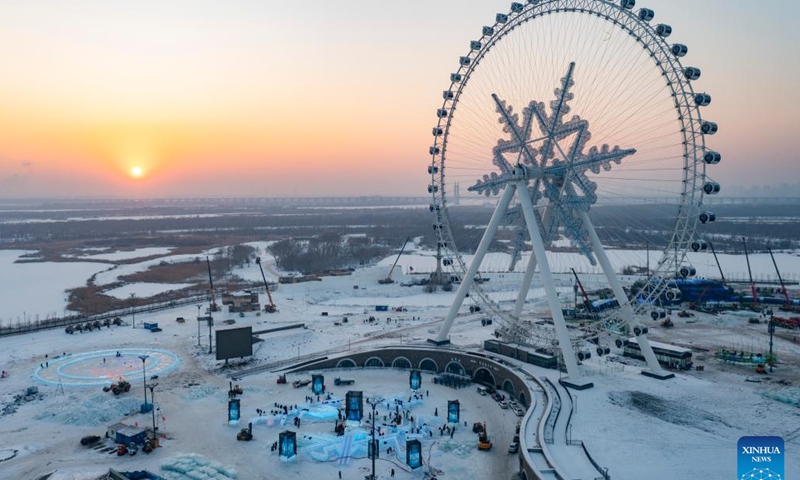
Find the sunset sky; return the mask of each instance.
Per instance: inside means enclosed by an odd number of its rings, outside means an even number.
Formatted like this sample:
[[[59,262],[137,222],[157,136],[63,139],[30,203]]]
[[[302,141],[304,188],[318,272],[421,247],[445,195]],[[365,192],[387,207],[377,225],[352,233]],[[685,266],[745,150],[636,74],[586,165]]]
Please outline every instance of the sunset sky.
[[[183,0],[126,2],[103,0],[5,0],[0,3],[0,197],[86,196],[99,197],[394,195],[425,195],[430,131],[451,73],[484,24],[492,24],[495,13],[508,11],[509,0],[413,0],[400,2],[353,0]],[[713,103],[703,114],[720,124],[720,132],[712,140],[725,159],[713,177],[729,187],[800,181],[798,157],[800,116],[800,34],[796,28],[800,4],[794,1],[758,2],[739,0],[640,0],[636,6],[654,8],[658,20],[673,25],[672,41],[688,44],[690,51],[683,63],[703,68],[700,90],[712,93]]]

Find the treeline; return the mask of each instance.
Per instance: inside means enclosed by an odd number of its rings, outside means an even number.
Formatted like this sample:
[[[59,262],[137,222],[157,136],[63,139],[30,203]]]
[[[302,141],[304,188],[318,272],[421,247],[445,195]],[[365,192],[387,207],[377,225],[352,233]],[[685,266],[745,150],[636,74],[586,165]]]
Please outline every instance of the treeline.
[[[385,245],[376,244],[373,238],[368,236],[343,236],[333,232],[329,232],[303,240],[291,238],[279,241],[269,246],[269,251],[275,258],[277,266],[283,270],[292,271],[297,271],[303,274],[310,274],[324,270],[350,268],[366,264],[376,259],[384,257],[390,252],[391,248]]]

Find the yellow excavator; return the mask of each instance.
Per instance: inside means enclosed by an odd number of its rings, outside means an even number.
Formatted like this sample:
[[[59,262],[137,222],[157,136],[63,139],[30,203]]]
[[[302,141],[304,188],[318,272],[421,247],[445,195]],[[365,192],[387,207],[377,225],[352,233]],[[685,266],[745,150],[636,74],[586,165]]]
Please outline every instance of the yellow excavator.
[[[492,448],[492,444],[489,439],[487,431],[486,423],[484,422],[480,431],[478,434],[478,450],[488,451]]]

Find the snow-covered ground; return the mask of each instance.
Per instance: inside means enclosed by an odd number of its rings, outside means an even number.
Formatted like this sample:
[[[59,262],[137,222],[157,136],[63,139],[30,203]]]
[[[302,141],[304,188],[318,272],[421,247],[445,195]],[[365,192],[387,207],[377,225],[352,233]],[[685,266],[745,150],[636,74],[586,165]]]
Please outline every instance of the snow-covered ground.
[[[131,251],[85,255],[80,257],[86,262],[64,263],[53,262],[14,264],[15,260],[27,252],[15,250],[0,250],[0,271],[8,274],[0,276],[0,290],[8,294],[8,300],[0,303],[0,321],[7,322],[23,315],[32,316],[63,315],[67,303],[64,294],[64,290],[85,285],[87,279],[96,273],[95,283],[102,286],[118,282],[120,277],[144,271],[162,262],[175,263],[193,261],[197,258],[215,254],[218,248],[213,248],[199,254],[170,255],[170,247],[151,247]],[[511,301],[514,295],[507,293],[509,287],[518,284],[529,256],[525,253],[512,274],[507,272],[509,255],[490,252],[483,262],[489,280],[483,288],[491,292],[495,301]],[[574,282],[570,269],[575,268],[586,285],[605,284],[601,270],[577,253],[551,252],[548,257],[559,285],[565,289],[571,288]],[[435,270],[435,252],[423,250],[409,244],[392,276],[397,282],[409,282]],[[107,292],[119,298],[127,298],[133,292],[139,299],[163,292],[183,288],[187,284],[164,284],[136,283]],[[718,254],[726,279],[747,279],[746,259],[743,255]],[[614,268],[618,271],[629,265],[645,265],[647,251],[608,250],[608,254]],[[800,254],[796,252],[777,252],[775,256],[785,280],[797,281],[800,277]],[[778,280],[769,254],[751,254],[750,261],[754,278],[761,280]],[[700,277],[719,278],[719,272],[711,254],[689,252],[689,263],[694,264]],[[268,281],[275,283],[280,275],[267,248],[273,242],[250,242],[257,249]],[[262,279],[257,265],[252,264],[233,269],[232,274],[242,279],[260,283]],[[439,306],[425,295],[414,296],[420,292],[398,291],[397,296],[412,296],[408,302],[423,306]],[[127,260],[160,255],[140,262],[118,265],[93,263],[89,260]],[[396,259],[394,254],[376,263],[384,276]],[[363,297],[362,292],[353,291],[356,281],[342,290],[345,296]],[[657,252],[650,252],[651,266],[656,264]],[[472,256],[467,254],[464,261],[471,262]],[[529,297],[538,297],[539,293],[533,292]],[[365,303],[359,299],[354,305]]]
[[[63,316],[68,302],[65,296],[65,290],[83,285],[90,276],[108,268],[107,264],[92,262],[74,262],[66,263],[52,262],[30,263],[14,263],[20,256],[30,252],[15,250],[0,250],[0,290],[2,297],[0,304],[0,320],[5,322],[20,319],[24,322],[25,318],[34,319],[38,316],[43,319],[47,316]]]
[[[137,297],[148,297],[175,290],[179,290],[193,285],[194,284],[183,283],[165,284],[159,283],[140,282],[128,284],[114,289],[104,291],[105,294],[121,299],[129,298],[132,294]]]
[[[243,420],[237,428],[225,423],[228,378],[208,353],[208,331],[204,323],[198,328],[195,305],[156,313],[136,315],[136,323],[158,322],[163,331],[154,333],[127,325],[67,336],[61,329],[0,338],[0,368],[10,371],[10,377],[0,380],[0,458],[15,456],[0,463],[0,479],[27,479],[56,470],[53,480],[77,478],[112,467],[119,470],[148,469],[169,478],[187,478],[176,471],[200,464],[224,478],[288,478],[338,478],[339,469],[345,479],[363,479],[369,461],[360,457],[347,462],[316,460],[311,454],[339,449],[330,421],[307,421],[299,429],[306,447],[294,462],[282,462],[269,448],[283,429],[282,418],[257,418],[255,408],[270,410],[276,403],[301,405],[309,391],[275,384],[277,372],[244,377]],[[782,366],[764,383],[745,382],[753,371],[721,365],[702,350],[722,344],[763,346],[766,338],[764,325],[749,325],[746,319],[732,314],[715,317],[700,315],[692,325],[679,318],[671,331],[651,327],[652,338],[695,348],[697,361],[707,366],[705,372],[680,372],[676,379],[660,382],[641,376],[635,361],[624,359],[629,365],[592,358],[585,367],[596,387],[578,394],[578,410],[572,422],[572,437],[585,441],[590,451],[616,480],[671,480],[675,478],[732,478],[739,435],[780,435],[786,440],[786,472],[790,479],[800,475],[800,456],[792,455],[800,446],[800,410],[768,397],[797,395],[796,387],[776,385],[777,380],[796,381],[791,369]],[[454,295],[450,293],[423,294],[421,288],[400,286],[413,277],[396,271],[394,285],[379,285],[377,280],[386,277],[388,259],[376,266],[357,270],[354,275],[324,278],[322,282],[282,285],[273,294],[280,310],[277,314],[215,315],[217,328],[228,328],[220,320],[235,319],[233,327],[250,325],[259,330],[302,322],[307,327],[262,335],[263,342],[256,344],[252,366],[292,362],[335,352],[392,345],[424,344],[435,332]],[[173,352],[180,361],[173,369],[160,374],[155,392],[163,447],[151,454],[120,457],[79,446],[78,439],[87,434],[103,434],[106,426],[117,421],[150,426],[153,417],[136,413],[142,394],[141,369],[131,370],[133,389],[117,397],[94,386],[77,386],[50,376],[59,370],[73,377],[109,375],[96,353],[130,349]],[[504,452],[516,416],[471,391],[432,386],[429,374],[423,383],[431,395],[413,412],[430,418],[432,407],[458,397],[468,422],[483,419],[497,425],[497,448],[488,453],[476,451],[474,433],[458,431],[452,442],[437,443],[431,451],[431,465],[444,471],[442,478],[495,478],[496,468],[514,468],[517,458]],[[366,394],[407,395],[407,371],[365,370],[346,372]],[[480,347],[493,328],[480,326],[480,315],[467,315],[468,303],[450,335],[454,345]],[[20,290],[8,299],[37,306],[59,290],[50,287],[52,275],[42,275],[30,290]],[[774,340],[777,352],[796,366],[800,358],[800,345],[781,335]],[[391,465],[385,457],[377,463],[382,479],[395,467],[397,479],[419,478],[403,469],[400,459]],[[250,419],[255,419],[254,442],[236,442],[235,433]],[[41,397],[15,403],[13,399],[31,385],[38,385]],[[62,369],[54,358],[65,354],[89,359]],[[19,253],[0,252],[9,267]],[[525,367],[556,379],[559,373]],[[256,265],[241,270],[261,278]],[[375,313],[374,305],[389,305],[389,312]],[[378,323],[364,323],[370,315],[380,316]],[[80,283],[85,271],[67,278]],[[330,388],[339,397],[347,390]],[[76,269],[87,264],[62,264]],[[390,311],[402,305],[406,312]],[[88,264],[101,270],[108,265]],[[323,372],[328,379],[337,372]]]
[[[111,253],[105,253],[82,256],[82,258],[89,260],[101,260],[118,261],[153,256],[163,256],[169,254],[173,248],[165,247],[149,247],[126,251],[119,251]]]

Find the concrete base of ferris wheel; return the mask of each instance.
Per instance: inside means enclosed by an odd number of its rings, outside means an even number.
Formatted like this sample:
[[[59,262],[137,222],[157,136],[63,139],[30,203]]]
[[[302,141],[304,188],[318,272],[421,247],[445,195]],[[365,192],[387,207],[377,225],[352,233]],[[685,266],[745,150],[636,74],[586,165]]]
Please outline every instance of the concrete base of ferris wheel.
[[[666,372],[662,370],[655,372],[651,370],[642,370],[641,373],[642,375],[646,376],[660,380],[665,380],[670,379],[675,377],[674,373]]]
[[[436,340],[438,339],[436,339],[428,339],[427,342],[437,346],[442,346],[451,344],[450,339]]]

